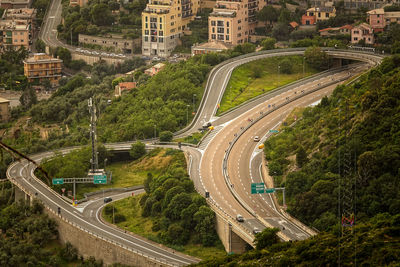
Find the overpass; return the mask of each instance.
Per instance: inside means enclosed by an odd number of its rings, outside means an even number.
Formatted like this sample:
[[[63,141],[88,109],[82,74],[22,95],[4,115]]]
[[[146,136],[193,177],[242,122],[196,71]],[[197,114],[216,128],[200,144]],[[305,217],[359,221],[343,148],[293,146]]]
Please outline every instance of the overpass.
[[[246,103],[220,117],[215,117],[216,108],[221,99],[227,83],[234,68],[249,61],[272,56],[279,56],[291,54],[303,54],[305,49],[287,49],[283,50],[264,51],[260,53],[254,53],[231,59],[216,66],[210,73],[200,106],[199,111],[189,126],[183,130],[178,132],[176,136],[184,136],[196,131],[206,121],[213,121],[217,129],[205,138],[199,148],[185,147],[189,157],[189,173],[199,193],[203,194],[215,189],[207,201],[216,213],[217,217],[217,231],[228,252],[240,252],[244,250],[246,243],[251,245],[254,237],[252,232],[254,225],[261,228],[274,226],[275,220],[286,220],[292,232],[288,233],[281,231],[279,235],[285,240],[294,240],[306,238],[314,233],[280,211],[267,218],[260,216],[256,209],[251,207],[252,199],[245,198],[242,192],[234,190],[224,174],[221,164],[212,164],[218,162],[224,162],[226,148],[234,142],[223,137],[234,137],[234,133],[240,133],[235,127],[243,127],[243,116],[261,112],[255,106],[261,106],[266,101],[274,101],[277,108],[270,113],[276,116],[282,116],[292,107],[303,101],[309,102],[323,97],[318,92],[325,89],[328,94],[334,85],[328,82],[316,87],[315,83],[327,76],[335,75],[337,83],[349,72],[338,69],[325,72],[278,89]],[[50,215],[58,220],[62,227],[77,231],[72,237],[67,234],[61,237],[78,247],[79,251],[86,256],[93,255],[107,263],[118,262],[129,264],[162,266],[179,265],[187,265],[198,260],[171,251],[148,242],[144,244],[140,238],[132,239],[119,231],[111,230],[103,225],[94,225],[88,222],[86,218],[67,201],[34,176],[33,170],[37,167],[25,161],[21,160],[10,165],[7,171],[7,178],[18,187],[16,197],[30,201],[36,197],[45,204],[46,209]],[[326,51],[337,58],[349,58],[365,62],[371,65],[376,65],[382,60],[381,56],[367,53],[337,50]],[[293,90],[297,90],[301,86],[313,88],[290,102],[284,101],[283,97],[292,96]],[[108,148],[120,151],[129,150],[131,142],[108,144]],[[53,152],[45,152],[33,156],[34,160],[38,162],[44,158],[53,155]],[[91,247],[83,241],[82,235],[88,240],[102,243],[101,247]],[[236,221],[235,217],[239,210],[246,220],[245,224]],[[274,203],[257,200],[258,205],[264,207]],[[243,163],[237,163],[241,166],[248,165],[248,155]],[[259,127],[250,127],[245,132],[250,133]],[[232,170],[226,170],[231,179],[234,176]],[[62,214],[57,214],[57,207],[62,207]],[[61,151],[67,152],[74,148],[69,148]],[[218,172],[219,178],[212,175]],[[103,253],[102,248],[106,249],[107,253]],[[268,121],[271,117],[263,117]],[[264,131],[258,135],[266,135]],[[236,181],[234,189],[238,189]]]

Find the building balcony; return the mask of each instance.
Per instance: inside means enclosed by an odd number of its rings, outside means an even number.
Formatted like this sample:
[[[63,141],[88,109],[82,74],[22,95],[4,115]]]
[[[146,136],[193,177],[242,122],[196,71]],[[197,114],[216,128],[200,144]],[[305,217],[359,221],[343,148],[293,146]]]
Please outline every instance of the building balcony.
[[[156,14],[168,14],[170,11],[166,9],[161,10],[151,9],[145,8],[147,9],[143,10],[143,13]]]
[[[233,18],[236,17],[236,11],[228,10],[215,10],[209,15],[212,17],[229,17]]]
[[[53,74],[39,75],[37,75],[27,76],[28,79],[35,79],[46,78],[57,77],[61,77],[62,75],[62,73],[57,73]]]

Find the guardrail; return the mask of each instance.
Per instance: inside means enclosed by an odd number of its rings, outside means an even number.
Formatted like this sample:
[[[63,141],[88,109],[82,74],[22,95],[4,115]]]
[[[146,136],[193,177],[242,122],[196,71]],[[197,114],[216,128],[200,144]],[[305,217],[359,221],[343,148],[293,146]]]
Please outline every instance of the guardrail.
[[[54,210],[50,208],[50,206],[43,203],[46,209],[65,222],[93,236],[111,244],[118,246],[123,249],[127,250],[140,256],[151,260],[162,265],[169,266],[180,266],[176,265],[167,262],[167,260],[163,261],[149,255],[143,253],[138,250],[133,249],[126,246],[120,243],[104,237],[86,229],[75,223],[67,219],[59,214]],[[33,198],[33,194],[27,190],[14,178],[10,175],[7,170],[7,178],[14,184],[22,190],[26,194]],[[60,198],[58,194],[48,186],[45,184],[33,174],[32,178],[60,199],[65,201],[64,199]],[[11,166],[18,164],[20,162],[14,162]]]
[[[232,141],[231,141],[229,146],[225,153],[223,161],[223,174],[225,182],[232,194],[239,203],[251,214],[258,219],[262,218],[254,212],[254,210],[249,207],[246,202],[244,202],[233,188],[227,170],[227,164],[228,158],[232,149],[234,145],[241,136],[256,123],[268,115],[282,107],[294,101],[319,90],[326,87],[337,83],[345,80],[349,78],[347,75],[346,77],[329,82],[323,85],[322,84],[313,89],[304,92],[295,96],[295,97],[291,98],[287,101],[280,104],[268,111],[263,113],[252,121],[246,126],[238,133],[236,135]],[[267,221],[261,219],[263,223]],[[270,226],[270,224],[268,223],[265,225]],[[286,236],[283,237],[287,238]]]

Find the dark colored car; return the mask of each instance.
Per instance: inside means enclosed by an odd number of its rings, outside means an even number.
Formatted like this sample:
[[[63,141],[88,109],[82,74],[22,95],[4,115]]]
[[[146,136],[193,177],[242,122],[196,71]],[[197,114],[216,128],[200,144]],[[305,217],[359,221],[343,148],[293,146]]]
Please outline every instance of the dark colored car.
[[[104,203],[107,203],[112,201],[112,198],[111,197],[107,197],[105,198],[104,199]]]

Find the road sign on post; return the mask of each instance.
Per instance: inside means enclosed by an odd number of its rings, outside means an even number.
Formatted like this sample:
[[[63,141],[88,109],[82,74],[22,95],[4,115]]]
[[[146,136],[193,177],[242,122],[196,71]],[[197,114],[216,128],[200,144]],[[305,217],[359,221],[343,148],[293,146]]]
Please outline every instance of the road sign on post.
[[[107,176],[105,175],[94,175],[93,178],[93,183],[96,184],[106,184],[107,182]]]
[[[275,192],[275,188],[267,188],[266,190],[265,188],[265,193],[274,193]]]
[[[265,188],[264,183],[251,183],[251,194],[256,194],[263,193],[265,192]]]
[[[53,178],[52,180],[52,184],[55,185],[64,184],[64,179],[62,178]]]
[[[278,130],[274,130],[272,129],[268,131],[271,133],[278,133],[280,131]]]

